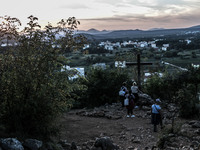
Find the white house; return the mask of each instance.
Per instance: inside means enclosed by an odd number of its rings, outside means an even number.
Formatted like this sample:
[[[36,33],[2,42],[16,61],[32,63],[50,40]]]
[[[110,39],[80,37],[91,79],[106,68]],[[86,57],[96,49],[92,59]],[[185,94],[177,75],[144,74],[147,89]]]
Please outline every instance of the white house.
[[[196,69],[200,68],[200,65],[198,63],[197,65],[193,64],[192,63],[192,67]]]
[[[148,46],[148,43],[146,41],[142,41],[138,43],[139,45],[139,47],[143,48]]]
[[[113,45],[106,45],[103,47],[107,50],[114,50]]]
[[[61,72],[66,71],[71,71],[73,72],[69,74],[69,80],[72,80],[77,78],[81,76],[84,77],[85,73],[84,68],[75,67],[71,68],[69,67],[71,66],[66,66],[68,65],[62,67],[64,68],[61,68]]]
[[[105,42],[100,42],[98,45],[102,47],[105,45]]]
[[[83,50],[84,50],[90,47],[90,45],[88,44],[84,44]]]
[[[148,72],[144,73],[144,82],[146,82],[148,78],[150,78],[154,75],[158,75],[160,78],[163,77],[163,73],[159,73],[157,72],[151,73]]]
[[[153,48],[157,48],[156,43],[151,43],[151,47]]]
[[[130,43],[126,41],[122,41],[124,42],[120,45],[126,46]]]
[[[115,61],[115,67],[124,68],[126,67],[126,62],[124,61]]]
[[[104,63],[95,63],[97,64],[93,64],[94,69],[95,68],[99,68],[106,69],[106,64]]]
[[[161,48],[163,51],[167,51],[167,47],[163,47]]]
[[[191,40],[187,40],[189,39],[185,40],[187,43],[188,44],[192,43],[191,42]]]
[[[169,44],[163,44],[163,47],[169,47]]]
[[[121,46],[120,42],[117,42],[112,45],[115,47],[121,48]]]
[[[169,46],[169,44],[163,44],[162,48],[160,48],[164,51],[168,51],[167,50]]]

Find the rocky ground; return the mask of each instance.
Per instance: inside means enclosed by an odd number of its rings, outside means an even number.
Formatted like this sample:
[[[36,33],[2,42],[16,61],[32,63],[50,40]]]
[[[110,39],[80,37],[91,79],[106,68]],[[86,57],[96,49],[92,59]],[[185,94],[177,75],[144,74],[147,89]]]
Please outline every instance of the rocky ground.
[[[122,108],[120,104],[116,103],[117,104],[107,105],[98,108],[90,109],[71,110],[63,116],[61,123],[62,127],[62,131],[60,137],[60,139],[66,143],[72,143],[76,145],[78,150],[112,150],[116,149],[123,150],[144,150],[159,149],[158,144],[163,147],[160,149],[175,150],[200,150],[200,121],[194,120],[183,120],[177,117],[175,111],[176,110],[175,105],[171,104],[167,104],[168,108],[163,110],[163,123],[165,127],[161,130],[159,125],[158,128],[158,132],[153,132],[153,126],[151,123],[151,115],[149,106],[144,106],[140,109],[134,109],[135,118],[127,118],[126,112],[126,108]],[[171,129],[173,117],[175,121],[174,133],[169,132],[170,128]]]
[[[65,114],[63,118],[61,123],[63,127],[61,136],[60,138],[69,142],[75,142],[78,146],[86,145],[86,147],[88,143],[94,144],[96,138],[108,137],[118,146],[120,150],[133,149],[150,149],[156,145],[158,138],[159,134],[161,133],[161,129],[159,128],[158,132],[153,132],[153,127],[151,123],[150,111],[150,107],[143,107],[143,109],[134,109],[134,115],[137,117],[131,118],[127,118],[126,112],[126,108],[121,108],[121,104],[112,104],[114,105],[109,105],[89,110],[85,109],[77,110],[73,110]]]
[[[27,139],[24,141],[18,141],[17,138],[5,138],[0,139],[0,150],[162,150],[160,149],[169,150],[200,150],[200,120],[184,120],[179,118],[176,111],[177,109],[175,105],[171,104],[167,104],[163,112],[163,123],[165,127],[161,130],[159,126],[158,132],[153,132],[153,127],[151,123],[151,115],[149,106],[143,106],[140,108],[134,109],[134,115],[137,117],[131,118],[127,118],[126,113],[126,108],[122,108],[119,102],[111,105],[107,105],[100,107],[92,109],[86,109],[72,110],[64,114],[61,118],[59,123],[61,131],[60,135],[56,141],[52,143],[48,143],[40,141],[36,139]],[[172,123],[173,117],[175,122],[172,133]]]

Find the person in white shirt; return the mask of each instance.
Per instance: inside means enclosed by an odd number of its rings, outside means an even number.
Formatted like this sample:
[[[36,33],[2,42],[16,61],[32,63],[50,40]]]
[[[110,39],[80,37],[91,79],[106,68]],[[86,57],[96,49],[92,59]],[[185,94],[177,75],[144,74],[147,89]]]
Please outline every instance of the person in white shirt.
[[[138,94],[140,91],[138,87],[136,82],[133,82],[133,85],[131,87],[131,91],[132,93],[135,97],[135,102],[137,106],[137,104],[139,99],[139,95]]]
[[[156,99],[155,102],[156,103],[151,106],[151,112],[152,116],[151,120],[153,125],[154,125],[154,132],[157,132],[157,125],[161,124],[159,125],[161,125],[161,130],[163,126],[162,125],[162,121],[161,110],[161,106],[159,104],[161,103],[160,99]]]

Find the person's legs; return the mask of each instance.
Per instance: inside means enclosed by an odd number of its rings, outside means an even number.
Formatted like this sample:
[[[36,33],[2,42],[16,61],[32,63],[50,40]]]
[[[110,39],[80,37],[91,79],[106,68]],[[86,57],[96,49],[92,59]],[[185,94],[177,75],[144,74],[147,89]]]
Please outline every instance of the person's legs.
[[[163,128],[162,117],[163,116],[159,115],[159,123],[161,127],[162,130]]]
[[[155,123],[154,126],[154,132],[157,132],[157,127]]]
[[[120,96],[120,101],[122,105],[123,108],[124,106],[124,98],[125,100],[124,96]]]
[[[154,127],[153,126],[153,131],[156,132],[157,132],[157,114],[152,113],[152,123]]]
[[[132,119],[134,117],[136,116],[134,115],[133,114],[133,109],[130,109]]]
[[[130,115],[133,115],[133,109],[130,109]]]
[[[127,117],[130,117],[129,113],[130,115],[130,111],[127,107]]]
[[[135,96],[135,105],[138,106],[138,102],[139,98],[138,93],[134,93],[133,95]]]

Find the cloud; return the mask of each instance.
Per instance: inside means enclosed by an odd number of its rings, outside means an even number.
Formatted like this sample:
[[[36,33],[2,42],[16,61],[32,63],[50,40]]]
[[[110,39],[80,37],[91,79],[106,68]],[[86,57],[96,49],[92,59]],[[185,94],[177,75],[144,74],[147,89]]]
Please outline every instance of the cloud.
[[[71,3],[67,4],[66,4],[59,7],[59,8],[66,9],[89,9],[89,7],[84,4],[78,3],[80,4],[76,3],[70,4]]]
[[[84,22],[85,28],[86,26],[86,22],[88,22],[93,25],[95,25],[93,27],[101,30],[105,29],[109,30],[114,29],[141,29],[160,28],[180,28],[189,27],[195,25],[199,25],[200,23],[199,18],[200,10],[195,9],[197,10],[187,11],[183,13],[176,13],[175,15],[172,13],[163,13],[159,15],[155,16],[148,16],[145,14],[140,14],[134,15],[136,14],[118,15],[114,15],[111,17],[96,18],[86,19],[82,19],[79,21]],[[171,12],[175,11],[176,10],[172,10]]]

